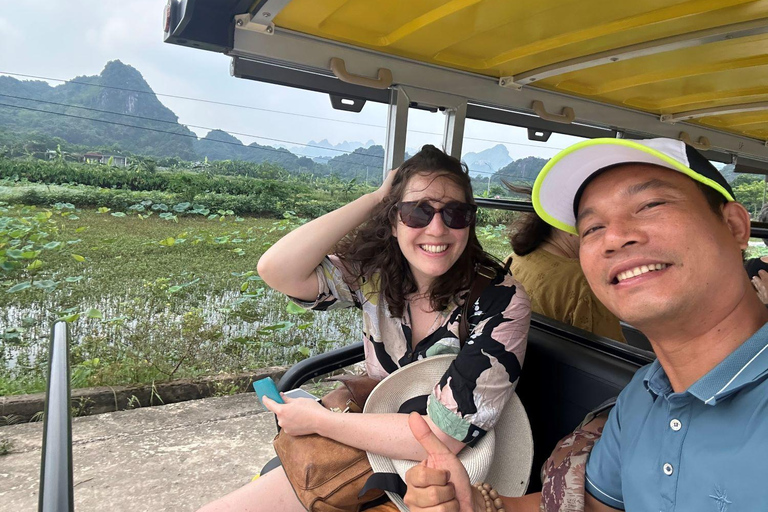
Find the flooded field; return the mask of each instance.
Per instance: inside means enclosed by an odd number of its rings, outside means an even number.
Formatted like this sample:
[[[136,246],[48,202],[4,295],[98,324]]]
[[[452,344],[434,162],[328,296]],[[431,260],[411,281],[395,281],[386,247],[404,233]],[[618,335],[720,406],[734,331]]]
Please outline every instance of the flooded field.
[[[59,206],[44,224],[51,235],[43,240],[49,248],[31,256],[25,277],[4,281],[0,294],[0,396],[44,390],[48,337],[53,322],[60,318],[69,322],[73,340],[71,350],[73,387],[153,382],[176,378],[244,371],[270,365],[292,364],[306,357],[360,340],[361,318],[357,310],[316,313],[306,312],[266,286],[254,272],[260,253],[301,220],[222,217],[142,217],[134,213],[71,209]],[[509,253],[504,226],[477,229],[483,243],[500,258]],[[42,218],[42,208],[15,212],[29,219]]]

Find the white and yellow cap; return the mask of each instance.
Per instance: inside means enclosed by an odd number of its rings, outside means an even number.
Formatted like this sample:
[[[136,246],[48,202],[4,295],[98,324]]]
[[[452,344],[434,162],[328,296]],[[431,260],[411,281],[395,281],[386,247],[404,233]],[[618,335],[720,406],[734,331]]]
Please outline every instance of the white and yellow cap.
[[[715,167],[702,155],[682,141],[666,138],[636,140],[609,138],[598,138],[580,142],[566,148],[549,160],[537,177],[532,192],[532,200],[535,211],[543,220],[554,227],[576,235],[576,212],[581,193],[592,177],[604,168],[625,163],[644,163],[656,165],[680,172],[722,194],[727,201],[736,201],[731,187]]]

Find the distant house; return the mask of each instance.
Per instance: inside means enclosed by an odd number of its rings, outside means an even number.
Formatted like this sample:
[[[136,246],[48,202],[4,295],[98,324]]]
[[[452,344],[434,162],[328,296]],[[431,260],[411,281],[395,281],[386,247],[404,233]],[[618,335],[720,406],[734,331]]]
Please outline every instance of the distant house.
[[[65,151],[60,152],[55,150],[47,150],[45,153],[46,158],[49,160],[57,160],[60,158],[66,161],[73,162],[79,162],[84,161],[83,157],[80,154],[67,152]]]
[[[105,155],[100,153],[94,152],[90,152],[83,155],[83,162],[92,163],[97,163],[108,164],[112,158],[112,166],[124,167],[128,165],[128,158],[124,156],[118,155]]]

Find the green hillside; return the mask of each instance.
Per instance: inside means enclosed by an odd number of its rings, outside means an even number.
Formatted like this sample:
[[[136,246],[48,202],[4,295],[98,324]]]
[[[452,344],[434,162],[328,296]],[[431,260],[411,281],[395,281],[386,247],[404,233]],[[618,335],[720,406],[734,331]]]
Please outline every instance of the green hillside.
[[[212,130],[206,136],[195,143],[195,151],[200,159],[206,158],[210,161],[235,160],[257,163],[269,163],[281,166],[287,170],[295,172],[309,171],[320,175],[325,173],[325,166],[318,164],[309,158],[298,156],[283,148],[275,148],[254,143],[246,146],[237,138],[222,130]]]
[[[142,155],[178,157],[189,160],[195,160],[194,144],[196,140],[194,133],[179,123],[177,116],[162,104],[137,69],[116,60],[108,63],[98,76],[81,76],[55,87],[40,81],[22,81],[6,76],[0,77],[0,127],[22,134],[35,134],[60,138],[72,144],[85,147],[117,146],[123,150]],[[167,132],[177,133],[183,136],[169,136]]]

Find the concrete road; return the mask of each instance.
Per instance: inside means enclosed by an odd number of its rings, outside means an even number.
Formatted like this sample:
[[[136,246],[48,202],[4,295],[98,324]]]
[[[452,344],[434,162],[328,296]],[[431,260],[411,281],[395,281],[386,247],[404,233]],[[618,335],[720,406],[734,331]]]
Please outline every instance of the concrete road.
[[[254,393],[205,399],[73,419],[74,508],[79,512],[110,510],[114,512],[167,511],[190,511],[247,483],[274,454],[271,443],[276,431],[273,414],[264,411]],[[0,427],[0,439],[11,439],[11,453],[0,457],[0,512],[32,511],[37,509],[41,452],[42,422]]]

